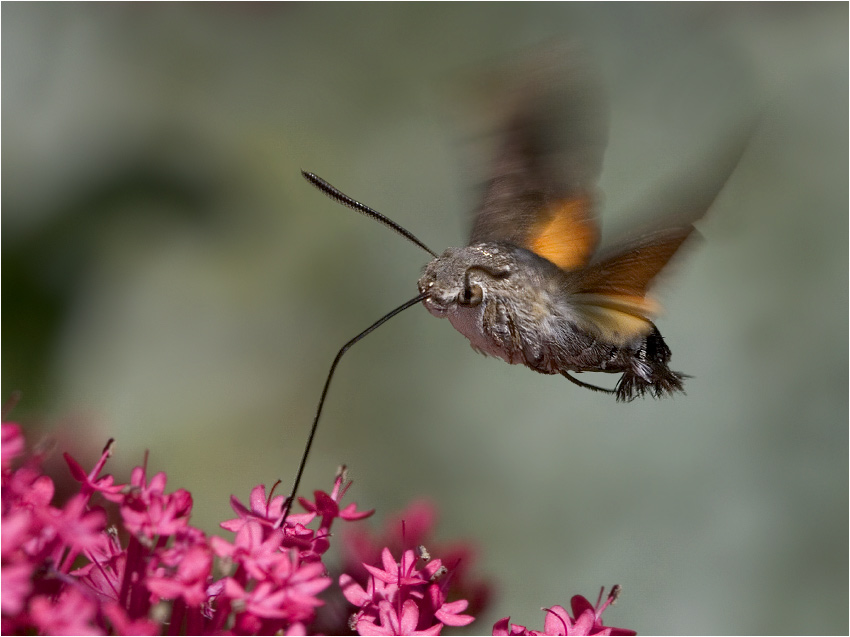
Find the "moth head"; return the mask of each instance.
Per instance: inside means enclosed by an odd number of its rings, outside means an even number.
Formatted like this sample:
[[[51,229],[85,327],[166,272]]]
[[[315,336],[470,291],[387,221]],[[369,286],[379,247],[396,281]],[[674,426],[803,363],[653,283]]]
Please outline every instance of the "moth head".
[[[513,259],[507,252],[494,245],[476,245],[462,248],[449,248],[441,255],[427,264],[418,283],[420,292],[429,294],[424,302],[429,311],[438,316],[444,316],[449,309],[476,309],[486,304],[488,297],[495,292],[510,276],[513,270]]]

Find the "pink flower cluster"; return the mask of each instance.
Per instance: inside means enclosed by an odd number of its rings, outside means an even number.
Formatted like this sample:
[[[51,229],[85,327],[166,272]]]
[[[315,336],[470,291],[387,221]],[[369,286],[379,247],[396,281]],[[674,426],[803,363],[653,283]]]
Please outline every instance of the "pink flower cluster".
[[[351,484],[340,472],[330,493],[315,491],[313,500],[299,499],[307,513],[284,516],[285,497],[267,495],[263,484],[252,490],[249,507],[231,497],[237,517],[220,525],[236,535],[231,541],[203,533],[189,524],[193,498],[183,489],[167,494],[164,472],[147,479],[145,466],[133,469],[129,484],[116,484],[111,475],[100,475],[110,454],[110,444],[88,474],[71,456],[64,456],[73,477],[81,487],[62,507],[54,505],[54,482],[42,472],[40,455],[24,456],[25,443],[20,428],[11,422],[2,424],[2,632],[56,634],[306,634],[323,602],[318,596],[333,583],[322,560],[329,547],[334,520],[355,521],[373,514],[339,504]],[[402,616],[409,623],[411,603],[454,625],[471,622],[473,617],[456,615],[466,601],[447,603],[437,582],[426,598],[409,591]],[[431,578],[446,570],[434,559],[421,576]],[[94,499],[118,509],[116,525],[109,526],[107,510]],[[394,600],[386,581],[379,586],[384,601]],[[443,624],[437,618],[433,626],[439,631]],[[413,576],[413,569],[406,569],[405,576]],[[307,527],[317,519],[317,529]],[[407,580],[398,590],[407,591]]]
[[[547,613],[543,631],[530,630],[523,626],[510,623],[509,617],[502,618],[493,627],[493,636],[581,636],[636,635],[635,631],[630,630],[604,626],[602,622],[602,614],[607,607],[615,602],[620,592],[620,586],[614,586],[603,603],[604,587],[600,592],[596,606],[592,605],[585,597],[577,595],[572,597],[571,602],[572,616],[563,606],[554,606],[548,609],[542,609]]]
[[[468,576],[474,555],[467,545],[439,548],[442,559],[432,559],[424,545],[436,518],[433,506],[417,502],[376,537],[363,530],[342,534],[342,573],[332,578],[323,560],[331,544],[331,529],[337,519],[350,523],[373,514],[341,503],[351,484],[340,471],[330,492],[315,491],[313,499],[298,498],[306,513],[286,514],[284,496],[275,496],[260,485],[252,490],[248,507],[231,496],[235,518],[220,525],[234,534],[232,541],[208,535],[189,524],[193,497],[183,488],[168,494],[164,472],[148,478],[145,465],[132,470],[129,484],[117,484],[111,475],[101,475],[111,452],[111,442],[88,473],[70,455],[63,456],[80,489],[61,505],[55,504],[55,484],[42,470],[42,454],[25,454],[25,441],[18,424],[2,423],[2,634],[150,635],[155,634],[306,634],[317,629],[337,635],[347,628],[362,635],[438,635],[445,626],[468,626],[490,597],[489,586]],[[616,596],[617,587],[604,603],[594,607],[579,595],[572,600],[573,617],[559,605],[548,610],[543,632],[531,631],[504,618],[493,627],[493,635],[629,635],[633,632],[602,626],[601,614]]]
[[[341,575],[339,582],[347,601],[360,608],[352,617],[350,627],[362,635],[440,635],[443,625],[456,626],[466,626],[475,619],[470,615],[461,614],[468,606],[467,600],[460,600],[450,603],[446,601],[449,579],[448,569],[437,559],[431,559],[425,547],[419,547],[417,556],[412,549],[405,551],[400,562],[396,561],[387,547],[382,552],[382,568],[366,565],[371,576],[365,590],[348,574]]]
[[[380,532],[375,533],[362,524],[344,527],[342,535],[342,570],[365,588],[371,575],[366,565],[382,564],[382,552],[388,547],[393,555],[397,555],[412,547],[426,546],[433,554],[441,556],[441,562],[451,570],[451,577],[445,580],[444,585],[448,585],[448,596],[453,599],[466,599],[470,602],[466,613],[477,616],[487,608],[493,596],[490,583],[486,580],[474,578],[473,569],[477,558],[472,542],[441,543],[434,539],[434,530],[437,524],[437,510],[433,504],[425,500],[415,500],[399,514],[387,517]]]

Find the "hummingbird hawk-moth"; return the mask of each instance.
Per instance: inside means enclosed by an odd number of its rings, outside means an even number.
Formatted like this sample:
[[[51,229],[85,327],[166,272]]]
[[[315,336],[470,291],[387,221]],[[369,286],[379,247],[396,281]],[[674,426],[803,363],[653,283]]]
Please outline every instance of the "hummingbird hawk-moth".
[[[383,223],[432,255],[418,282],[419,295],[389,313],[343,347],[332,364],[315,417],[302,471],[334,369],[349,347],[397,313],[420,302],[436,317],[445,318],[480,352],[546,374],[560,374],[576,385],[613,395],[621,402],[648,395],[659,398],[683,391],[684,374],[669,369],[671,352],[653,321],[661,308],[649,293],[657,276],[694,231],[693,223],[705,214],[737,163],[741,144],[686,183],[678,183],[651,204],[652,226],[607,249],[597,250],[600,233],[596,213],[596,188],[607,138],[607,110],[598,85],[586,70],[575,64],[558,78],[549,69],[528,75],[520,90],[509,98],[515,103],[502,128],[501,139],[473,221],[469,244],[436,254],[410,232],[377,211],[349,197],[313,173],[301,171],[305,178],[330,198]],[[578,380],[572,373],[603,372],[621,375],[614,389],[607,389]]]

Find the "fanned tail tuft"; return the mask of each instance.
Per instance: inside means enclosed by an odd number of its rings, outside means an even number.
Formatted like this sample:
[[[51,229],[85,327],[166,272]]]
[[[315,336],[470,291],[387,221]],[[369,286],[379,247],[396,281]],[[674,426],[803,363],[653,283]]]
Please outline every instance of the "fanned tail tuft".
[[[649,379],[628,371],[623,374],[616,387],[616,398],[618,402],[629,402],[638,397],[644,397],[648,394],[657,399],[673,395],[678,392],[685,393],[683,386],[683,379],[690,377],[683,373],[671,371],[666,366],[663,370],[656,368]]]
[[[622,402],[629,402],[638,396],[643,397],[648,393],[656,399],[671,396],[678,392],[685,393],[683,387],[683,380],[689,377],[683,373],[671,371],[667,366],[672,354],[656,327],[647,337],[642,347],[635,355],[632,361],[632,368],[624,372],[616,387],[616,400]]]

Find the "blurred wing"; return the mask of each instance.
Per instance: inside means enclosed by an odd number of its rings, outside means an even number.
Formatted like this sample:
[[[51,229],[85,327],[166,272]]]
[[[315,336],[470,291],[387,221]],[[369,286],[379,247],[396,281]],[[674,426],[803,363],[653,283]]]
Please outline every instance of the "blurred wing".
[[[597,332],[607,340],[616,343],[624,343],[636,337],[647,334],[652,328],[652,319],[661,311],[658,302],[646,297],[652,282],[694,230],[693,225],[656,232],[622,248],[616,253],[593,264],[570,277],[572,291],[570,299],[585,327]]]
[[[601,167],[607,132],[607,111],[600,87],[586,68],[580,65],[577,52],[558,49],[539,62],[514,96],[515,107],[505,129],[490,179],[486,184],[482,203],[475,216],[470,242],[501,241],[526,248],[551,261],[563,269],[573,269],[588,263],[597,245],[599,232],[593,208],[593,192]]]
[[[694,231],[693,223],[706,213],[738,164],[749,139],[752,126],[748,125],[729,139],[711,161],[704,163],[701,169],[688,171],[689,178],[679,178],[644,202],[642,217],[655,217],[654,226],[659,229],[647,231],[637,240],[621,245],[601,255],[585,269],[567,273],[566,287],[579,319],[584,327],[614,343],[621,344],[648,333],[652,328],[652,319],[660,312],[660,306],[647,295],[655,279]]]

